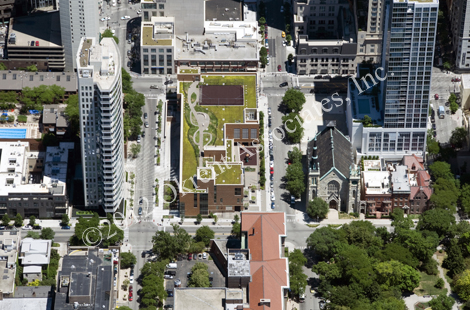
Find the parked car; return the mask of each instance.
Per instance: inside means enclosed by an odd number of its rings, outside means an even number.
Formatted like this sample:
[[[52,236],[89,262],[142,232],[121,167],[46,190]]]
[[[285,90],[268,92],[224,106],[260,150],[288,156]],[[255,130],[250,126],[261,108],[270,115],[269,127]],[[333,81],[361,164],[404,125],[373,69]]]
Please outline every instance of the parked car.
[[[439,95],[437,94],[434,95],[434,96],[437,101],[439,99]]]
[[[173,305],[171,304],[166,304],[165,306],[164,304],[164,309],[172,309],[173,307]]]
[[[32,227],[29,225],[27,225],[23,227],[23,230],[32,230]]]
[[[168,297],[173,297],[173,290],[167,290],[167,293]]]
[[[158,89],[158,86],[156,85],[152,85],[151,84],[150,89]]]
[[[273,174],[274,172],[274,171],[273,167],[270,167],[270,174]]]
[[[190,278],[192,274],[192,272],[187,272],[187,279],[191,279]]]
[[[39,41],[36,41],[36,46],[39,46]]]
[[[149,128],[149,123],[147,122],[145,122],[144,125],[146,128]]]
[[[273,200],[271,203],[271,209],[275,209],[275,203]]]
[[[281,35],[283,39],[284,37],[285,39],[286,35],[284,31],[283,30]]]
[[[202,255],[203,260],[204,259],[207,259],[207,254],[205,251]]]
[[[288,82],[284,82],[280,84],[279,87],[283,87],[288,86]]]
[[[66,229],[69,230],[72,228],[68,225],[64,226],[62,226],[62,229]]]
[[[137,138],[137,143],[141,143],[141,135],[138,135]]]
[[[134,276],[132,274],[129,279],[131,284],[133,284],[134,280]]]
[[[139,207],[138,211],[138,215],[142,215],[142,207]]]
[[[175,277],[173,275],[165,274],[164,277],[164,279],[172,279]]]
[[[275,196],[274,193],[271,193],[271,201],[274,201],[275,200]]]
[[[285,12],[284,11],[284,6],[281,5],[280,10],[281,13]]]
[[[194,254],[190,253],[188,255],[188,259],[190,262],[193,258],[193,255]]]
[[[279,72],[283,70],[282,69],[281,65],[278,65],[278,70]]]
[[[271,115],[272,113],[272,112],[271,108],[268,108],[268,115]]]

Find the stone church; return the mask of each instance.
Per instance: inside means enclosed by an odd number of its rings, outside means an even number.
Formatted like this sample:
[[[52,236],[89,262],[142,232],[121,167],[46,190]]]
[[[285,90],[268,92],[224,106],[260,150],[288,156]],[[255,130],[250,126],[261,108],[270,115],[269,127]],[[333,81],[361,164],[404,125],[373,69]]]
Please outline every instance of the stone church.
[[[320,197],[327,202],[330,208],[349,213],[352,212],[358,212],[358,208],[360,195],[360,169],[355,163],[355,158],[350,140],[339,131],[336,127],[336,123],[332,121],[309,142],[308,141],[307,157],[309,176],[308,185],[308,201],[312,200],[316,197]]]

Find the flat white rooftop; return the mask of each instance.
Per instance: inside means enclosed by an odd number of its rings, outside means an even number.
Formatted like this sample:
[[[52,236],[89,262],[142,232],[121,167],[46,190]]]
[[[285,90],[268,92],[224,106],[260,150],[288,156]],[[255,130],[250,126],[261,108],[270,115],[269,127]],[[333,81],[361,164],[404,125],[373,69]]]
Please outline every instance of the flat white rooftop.
[[[366,194],[372,195],[375,194],[391,194],[391,191],[389,179],[389,171],[363,171],[363,177]]]

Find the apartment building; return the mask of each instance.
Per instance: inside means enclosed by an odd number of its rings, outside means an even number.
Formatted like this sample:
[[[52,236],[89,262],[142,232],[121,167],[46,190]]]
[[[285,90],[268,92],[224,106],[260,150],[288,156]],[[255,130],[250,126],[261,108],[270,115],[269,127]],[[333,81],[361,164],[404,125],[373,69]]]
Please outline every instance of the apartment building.
[[[77,69],[76,57],[82,37],[98,37],[99,32],[99,16],[98,1],[94,0],[59,0],[60,11],[60,33],[61,41],[65,51],[65,69],[68,71],[73,71]]]
[[[31,151],[28,142],[0,142],[0,216],[7,214],[12,218],[18,213],[27,218],[33,215],[37,217],[46,218],[60,218],[64,214],[68,213],[66,189],[68,152],[73,149],[73,143],[61,143],[59,147],[48,147],[46,152]]]
[[[356,71],[357,37],[354,14],[352,10],[352,4],[345,0],[335,0],[327,2],[326,0],[293,0],[294,26],[297,45],[297,74],[320,75],[353,75]]]
[[[14,8],[16,0],[4,0],[0,2],[0,22],[3,24],[8,24],[9,22],[10,17],[12,17],[12,12]]]
[[[84,186],[84,197],[86,208],[97,208],[101,206],[106,212],[114,212],[121,205],[123,198],[123,182],[124,150],[122,93],[120,53],[116,42],[111,38],[103,38],[99,43],[95,37],[83,37],[80,42],[79,49],[76,56],[80,113],[80,124],[82,163]]]
[[[175,27],[175,17],[151,17],[150,22],[142,22],[140,42],[141,67],[143,74],[173,74],[174,60]]]
[[[386,18],[387,18],[386,13],[390,13],[388,9],[386,12],[386,7],[389,8],[385,0],[360,0],[356,2],[357,8],[358,38],[357,58],[356,59],[357,63],[367,62],[372,63],[380,63],[382,59],[383,47],[383,31],[388,31],[387,27],[384,30],[384,25],[387,25]]]
[[[470,69],[470,14],[467,14],[467,9],[470,8],[470,0],[453,0],[450,5],[449,12],[449,19],[451,24],[452,40],[452,45],[455,56],[455,67],[459,69]]]
[[[420,156],[424,155],[427,129],[427,119],[429,111],[430,89],[439,4],[437,0],[429,1],[424,0],[408,1],[395,0],[392,5],[390,23],[390,40],[387,50],[387,59],[382,59],[383,66],[377,67],[363,68],[364,72],[359,74],[359,78],[351,80],[348,92],[352,102],[347,107],[347,117],[350,134],[353,139],[353,144],[360,153],[370,155],[379,155],[389,158],[401,159],[405,155],[416,154]],[[368,114],[372,119],[372,124],[362,124],[361,119]]]

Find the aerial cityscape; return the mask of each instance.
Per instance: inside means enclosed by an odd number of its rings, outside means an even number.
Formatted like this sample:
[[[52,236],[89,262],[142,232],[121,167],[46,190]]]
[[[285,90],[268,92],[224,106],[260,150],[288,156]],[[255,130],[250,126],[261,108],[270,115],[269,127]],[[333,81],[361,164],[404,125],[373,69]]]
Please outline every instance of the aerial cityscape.
[[[0,270],[0,310],[161,310],[470,310],[470,10],[470,0],[159,0],[0,0]]]

